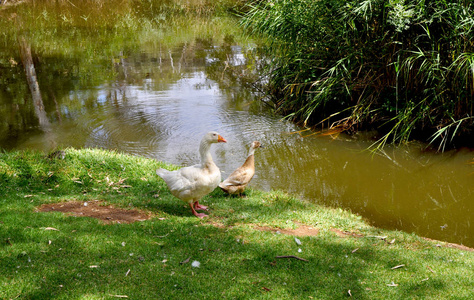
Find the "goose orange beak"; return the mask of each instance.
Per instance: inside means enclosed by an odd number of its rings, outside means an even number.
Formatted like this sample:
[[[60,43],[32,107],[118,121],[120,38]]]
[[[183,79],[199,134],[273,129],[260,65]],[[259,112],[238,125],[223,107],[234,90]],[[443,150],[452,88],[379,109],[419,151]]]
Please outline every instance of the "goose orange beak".
[[[226,143],[227,141],[220,135],[218,135],[218,142],[222,142]]]

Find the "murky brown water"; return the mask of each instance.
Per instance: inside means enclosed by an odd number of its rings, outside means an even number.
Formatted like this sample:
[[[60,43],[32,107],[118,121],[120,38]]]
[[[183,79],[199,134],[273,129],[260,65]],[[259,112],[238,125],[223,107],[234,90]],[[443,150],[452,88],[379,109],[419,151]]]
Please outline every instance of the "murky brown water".
[[[179,165],[195,164],[198,160],[197,148],[201,135],[210,130],[216,130],[228,140],[227,144],[213,147],[213,155],[224,176],[244,162],[251,140],[260,140],[265,147],[256,153],[257,174],[250,186],[265,190],[280,189],[317,203],[349,209],[367,218],[377,226],[413,232],[426,237],[474,246],[474,230],[470,227],[474,219],[474,175],[473,152],[466,150],[439,154],[423,151],[423,146],[415,143],[401,147],[387,147],[384,152],[374,154],[364,150],[372,143],[362,136],[350,137],[341,135],[334,139],[328,136],[312,135],[308,132],[296,133],[301,129],[272,115],[258,99],[253,91],[242,87],[229,79],[224,61],[232,65],[245,64],[249,57],[249,44],[194,37],[171,48],[162,45],[128,50],[126,54],[117,52],[108,61],[110,71],[98,81],[78,80],[64,75],[48,81],[45,77],[47,72],[66,72],[54,69],[67,64],[79,79],[89,76],[81,73],[80,62],[57,62],[66,58],[45,54],[36,65],[46,113],[50,125],[40,125],[30,98],[16,99],[10,96],[15,93],[4,89],[27,88],[21,69],[14,69],[15,76],[0,74],[6,83],[11,77],[18,81],[11,85],[3,84],[0,99],[2,121],[0,147],[7,149],[36,149],[47,151],[60,147],[100,147],[148,157]]]

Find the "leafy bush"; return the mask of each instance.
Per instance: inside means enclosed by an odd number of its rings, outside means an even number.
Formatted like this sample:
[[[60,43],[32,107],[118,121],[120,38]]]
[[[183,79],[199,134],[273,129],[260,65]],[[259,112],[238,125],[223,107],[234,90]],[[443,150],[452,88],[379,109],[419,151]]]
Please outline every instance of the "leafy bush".
[[[243,25],[254,32],[269,37],[268,55],[272,57],[268,62],[268,90],[278,110],[289,118],[308,126],[320,125],[347,131],[377,127],[382,134],[377,145],[382,146],[388,141],[397,143],[406,141],[412,138],[426,137],[443,148],[454,143],[454,137],[472,139],[474,121],[473,117],[474,73],[474,14],[472,1],[376,0],[355,0],[351,1],[335,0],[276,0],[255,3],[243,20]]]

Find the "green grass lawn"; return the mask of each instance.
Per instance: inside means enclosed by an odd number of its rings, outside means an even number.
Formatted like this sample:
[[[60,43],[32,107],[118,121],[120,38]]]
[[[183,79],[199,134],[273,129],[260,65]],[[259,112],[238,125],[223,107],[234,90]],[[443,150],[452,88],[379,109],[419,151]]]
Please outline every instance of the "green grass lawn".
[[[359,216],[346,211],[318,206],[277,191],[268,193],[250,189],[245,198],[227,197],[218,189],[201,201],[211,209],[209,218],[201,220],[192,215],[187,205],[172,196],[161,179],[155,175],[155,169],[166,165],[158,161],[101,150],[67,150],[64,158],[49,158],[39,152],[12,152],[0,154],[0,299],[311,299],[472,299],[474,295],[474,252],[447,247],[445,243],[426,240],[411,234],[374,228]],[[53,212],[39,212],[38,207],[44,204],[71,201],[91,202],[96,201],[119,208],[140,210],[152,216],[147,220],[130,223],[104,223],[98,219]],[[304,227],[314,235],[303,236],[290,234]]]

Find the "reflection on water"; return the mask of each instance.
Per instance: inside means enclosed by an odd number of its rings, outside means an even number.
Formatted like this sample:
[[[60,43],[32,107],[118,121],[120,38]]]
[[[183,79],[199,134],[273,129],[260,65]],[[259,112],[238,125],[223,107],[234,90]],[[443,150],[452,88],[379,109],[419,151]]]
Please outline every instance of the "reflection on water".
[[[197,150],[200,137],[209,130],[216,130],[227,139],[228,143],[212,149],[215,160],[225,177],[245,160],[250,142],[258,139],[266,147],[256,153],[256,175],[250,186],[264,190],[281,189],[321,204],[347,208],[366,217],[378,226],[403,230],[429,237],[474,246],[474,232],[470,226],[474,217],[473,165],[469,164],[473,152],[463,151],[438,154],[422,151],[422,146],[415,144],[404,147],[387,147],[384,152],[373,154],[364,150],[371,144],[363,138],[338,136],[337,140],[327,136],[308,135],[295,133],[301,129],[267,112],[253,91],[243,88],[227,77],[225,64],[239,65],[247,62],[248,50],[237,45],[219,45],[209,41],[196,41],[171,49],[164,48],[153,51],[128,53],[113,60],[114,76],[96,85],[71,85],[75,88],[52,89],[46,85],[45,107],[57,144],[62,146],[107,148],[156,159],[179,165],[194,164],[199,160]],[[45,151],[54,150],[34,115],[28,114],[29,104],[15,102],[1,93],[2,111],[9,111],[9,128],[15,128],[15,133],[3,126],[1,131],[5,133],[1,146],[6,149],[39,149]]]

